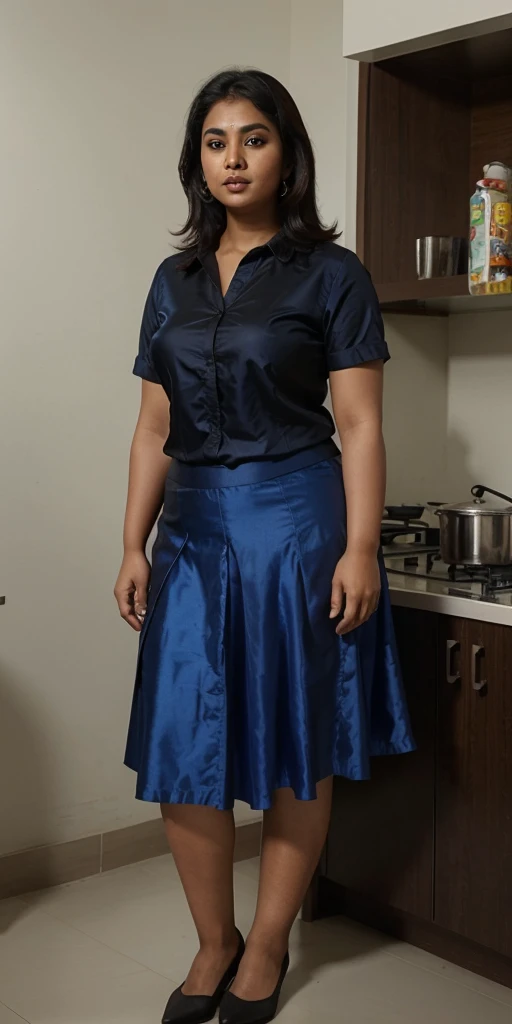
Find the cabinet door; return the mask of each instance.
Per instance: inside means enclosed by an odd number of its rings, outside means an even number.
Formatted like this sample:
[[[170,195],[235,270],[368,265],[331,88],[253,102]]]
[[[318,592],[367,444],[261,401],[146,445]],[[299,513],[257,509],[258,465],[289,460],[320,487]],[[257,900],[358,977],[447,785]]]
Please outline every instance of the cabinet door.
[[[439,677],[436,825],[435,918],[436,923],[508,956],[512,956],[512,627],[441,618],[440,627],[445,647],[448,640],[462,638],[461,683],[449,683],[441,670]]]
[[[379,903],[412,913],[427,920],[432,920],[432,903],[434,784],[435,683],[437,666],[437,614],[395,607],[394,619],[401,664],[415,738],[418,749],[413,753],[372,758],[372,777],[370,781],[356,782],[340,778],[335,779],[333,811],[327,845],[326,876],[353,891],[371,898]]]

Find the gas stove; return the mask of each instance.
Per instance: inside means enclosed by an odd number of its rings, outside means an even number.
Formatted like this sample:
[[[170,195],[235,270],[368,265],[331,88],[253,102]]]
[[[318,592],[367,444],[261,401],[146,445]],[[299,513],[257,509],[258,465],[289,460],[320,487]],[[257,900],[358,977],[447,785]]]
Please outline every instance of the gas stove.
[[[398,575],[441,584],[443,592],[451,595],[491,601],[504,598],[506,603],[512,605],[512,566],[495,567],[485,566],[480,567],[447,565],[441,558],[439,549],[422,547],[411,544],[412,551],[403,552],[403,547],[398,551],[393,544],[384,547],[383,552],[388,575]]]
[[[407,519],[402,522],[386,519],[382,522],[381,541],[384,558],[390,584],[396,583],[405,590],[409,579],[414,589],[475,600],[504,604],[512,607],[512,565],[500,566],[478,566],[448,565],[441,558],[439,544],[439,529],[422,520]]]

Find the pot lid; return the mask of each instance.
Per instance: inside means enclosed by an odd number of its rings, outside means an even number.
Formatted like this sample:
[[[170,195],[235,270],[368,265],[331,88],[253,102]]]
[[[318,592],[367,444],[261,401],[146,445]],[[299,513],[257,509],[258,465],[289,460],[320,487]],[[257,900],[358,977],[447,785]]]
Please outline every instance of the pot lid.
[[[440,506],[436,511],[438,515],[448,512],[455,512],[464,515],[501,515],[508,516],[512,515],[512,505],[507,505],[499,502],[493,499],[488,500],[484,498],[473,498],[468,501]]]

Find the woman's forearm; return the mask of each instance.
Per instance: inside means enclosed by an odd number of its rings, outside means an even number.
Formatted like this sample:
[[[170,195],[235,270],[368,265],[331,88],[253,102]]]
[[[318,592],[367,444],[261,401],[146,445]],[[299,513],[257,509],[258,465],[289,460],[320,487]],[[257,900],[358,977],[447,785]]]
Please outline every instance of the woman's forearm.
[[[163,502],[165,480],[171,460],[162,450],[164,440],[161,435],[140,425],[135,431],[130,451],[128,492],[123,537],[124,551],[145,551],[146,544]]]
[[[370,420],[358,423],[345,430],[341,436],[343,470],[347,507],[347,551],[356,552],[377,552],[380,542],[380,530],[385,497],[386,469],[386,456],[381,427],[377,421]]]

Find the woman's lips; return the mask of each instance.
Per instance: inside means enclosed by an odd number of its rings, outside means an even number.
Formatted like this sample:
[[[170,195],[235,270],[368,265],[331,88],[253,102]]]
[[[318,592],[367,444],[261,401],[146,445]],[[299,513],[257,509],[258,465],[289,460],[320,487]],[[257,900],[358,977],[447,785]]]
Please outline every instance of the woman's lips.
[[[249,182],[229,182],[224,185],[231,192],[240,192],[244,190],[249,186]]]

